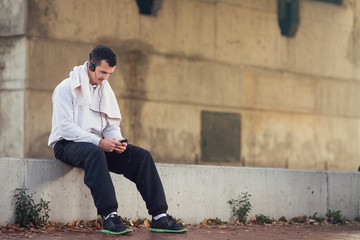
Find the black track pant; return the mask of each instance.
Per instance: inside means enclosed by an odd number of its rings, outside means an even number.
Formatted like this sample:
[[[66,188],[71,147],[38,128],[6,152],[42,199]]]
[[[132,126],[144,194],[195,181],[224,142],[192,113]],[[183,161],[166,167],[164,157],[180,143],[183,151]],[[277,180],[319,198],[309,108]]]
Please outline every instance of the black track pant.
[[[84,169],[84,182],[90,189],[99,215],[106,216],[112,212],[117,211],[118,205],[116,198],[115,191],[109,171],[123,175],[130,180],[135,183],[137,188],[145,202],[149,214],[154,216],[166,212],[168,208],[162,184],[155,165],[151,155],[148,151],[136,146],[128,145],[126,151],[120,154],[116,152],[105,152],[99,147],[91,143],[66,141],[62,140],[55,144],[54,151],[55,157],[70,165]]]

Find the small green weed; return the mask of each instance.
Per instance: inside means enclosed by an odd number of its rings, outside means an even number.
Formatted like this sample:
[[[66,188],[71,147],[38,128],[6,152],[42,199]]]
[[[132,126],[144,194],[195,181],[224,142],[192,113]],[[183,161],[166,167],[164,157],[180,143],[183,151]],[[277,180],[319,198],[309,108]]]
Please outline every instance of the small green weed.
[[[202,224],[205,225],[220,225],[225,223],[221,220],[221,219],[217,217],[216,218],[210,217],[212,218],[206,219],[204,220]]]
[[[46,223],[49,218],[49,203],[40,198],[40,203],[35,204],[33,199],[33,195],[28,195],[25,188],[17,188],[14,195],[15,201],[15,210],[16,218],[15,222],[20,224],[21,227],[31,228],[32,227],[38,227],[42,224]]]
[[[306,216],[298,216],[293,218],[290,220],[291,225],[293,223],[305,223],[308,219],[308,217]]]
[[[285,223],[289,223],[290,222],[288,218],[285,216],[281,216],[283,217],[280,217],[278,221],[281,222]]]
[[[326,216],[327,216],[329,222],[335,224],[339,223],[341,224],[345,224],[345,220],[343,218],[341,214],[341,211],[333,211],[329,210]]]
[[[251,210],[252,206],[251,207],[250,199],[251,195],[246,192],[241,194],[243,195],[242,196],[240,200],[235,200],[233,199],[228,201],[227,203],[230,204],[233,213],[234,214],[232,215],[237,217],[236,221],[238,220],[241,222],[246,223],[248,214]]]
[[[325,218],[323,217],[317,217],[317,214],[319,213],[315,212],[313,216],[309,218],[313,219],[318,222],[324,222]]]
[[[255,217],[255,219],[251,221],[258,224],[270,224],[274,222],[276,222],[276,220],[274,219],[272,219],[268,216],[266,216],[262,214],[256,214]]]

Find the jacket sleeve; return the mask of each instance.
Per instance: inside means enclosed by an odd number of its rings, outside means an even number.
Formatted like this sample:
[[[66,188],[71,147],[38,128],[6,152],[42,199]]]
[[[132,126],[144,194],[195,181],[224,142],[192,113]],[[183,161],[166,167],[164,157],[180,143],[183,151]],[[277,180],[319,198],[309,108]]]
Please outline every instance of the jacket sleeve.
[[[99,142],[101,138],[93,134],[89,133],[82,129],[75,123],[74,118],[74,100],[71,91],[70,87],[67,85],[59,85],[55,90],[52,98],[53,104],[54,109],[53,110],[56,123],[58,127],[58,130],[60,134],[64,139],[76,142],[87,142],[92,143],[98,147]]]
[[[105,128],[102,133],[105,138],[108,137],[113,137],[118,141],[124,139],[121,133],[120,124],[120,120],[118,121],[109,121],[107,118],[107,126]]]

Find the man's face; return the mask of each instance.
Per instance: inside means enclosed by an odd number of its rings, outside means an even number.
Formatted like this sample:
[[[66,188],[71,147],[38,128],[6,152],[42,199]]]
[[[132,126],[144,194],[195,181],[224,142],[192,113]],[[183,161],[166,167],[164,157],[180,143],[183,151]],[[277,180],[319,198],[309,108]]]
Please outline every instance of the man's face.
[[[100,65],[98,66],[96,66],[95,71],[90,79],[90,83],[93,84],[102,84],[104,80],[108,80],[109,76],[113,73],[116,67],[117,66],[112,67],[111,68],[105,60],[102,60]]]

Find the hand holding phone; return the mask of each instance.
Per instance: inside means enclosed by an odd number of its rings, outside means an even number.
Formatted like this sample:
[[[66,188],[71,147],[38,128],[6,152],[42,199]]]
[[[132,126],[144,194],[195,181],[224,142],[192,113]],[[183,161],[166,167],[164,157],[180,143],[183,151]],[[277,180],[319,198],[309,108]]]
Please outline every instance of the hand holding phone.
[[[119,140],[117,145],[115,149],[115,150],[117,153],[121,153],[125,151],[127,147],[128,140],[126,139],[121,139],[123,140]]]

